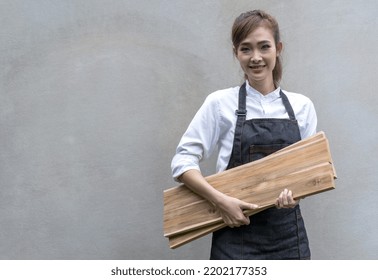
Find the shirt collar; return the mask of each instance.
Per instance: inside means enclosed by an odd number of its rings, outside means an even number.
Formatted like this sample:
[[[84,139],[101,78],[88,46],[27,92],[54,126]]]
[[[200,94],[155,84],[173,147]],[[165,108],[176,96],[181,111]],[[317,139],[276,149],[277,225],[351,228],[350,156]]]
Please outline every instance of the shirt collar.
[[[273,91],[265,95],[264,95],[249,85],[248,81],[246,79],[246,88],[247,96],[250,96],[260,101],[269,102],[276,100],[278,98],[280,98],[280,87],[277,88]]]

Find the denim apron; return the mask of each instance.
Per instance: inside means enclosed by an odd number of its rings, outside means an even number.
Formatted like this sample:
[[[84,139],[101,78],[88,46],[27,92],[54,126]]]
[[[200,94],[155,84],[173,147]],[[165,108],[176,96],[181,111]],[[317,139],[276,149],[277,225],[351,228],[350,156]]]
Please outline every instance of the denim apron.
[[[310,250],[307,236],[299,205],[293,208],[278,209],[274,207],[250,216],[250,224],[233,228],[227,227],[213,233],[210,259],[271,259],[275,260],[284,259],[310,259]],[[301,140],[298,124],[295,115],[288,99],[284,93],[280,90],[280,96],[290,119],[264,118],[246,120],[246,86],[244,82],[239,91],[239,107],[236,111],[237,119],[232,154],[227,169],[235,167],[264,157],[282,148]]]

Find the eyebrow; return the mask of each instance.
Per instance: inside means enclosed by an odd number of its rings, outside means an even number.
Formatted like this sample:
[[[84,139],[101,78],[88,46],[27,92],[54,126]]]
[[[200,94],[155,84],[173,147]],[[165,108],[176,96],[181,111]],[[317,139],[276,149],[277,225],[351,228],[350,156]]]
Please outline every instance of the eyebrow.
[[[269,40],[264,40],[260,41],[256,44],[261,45],[265,44],[269,43],[267,44],[271,44],[273,43]],[[240,46],[249,45],[251,45],[251,43],[247,41],[248,42],[243,41],[245,42],[240,43]]]

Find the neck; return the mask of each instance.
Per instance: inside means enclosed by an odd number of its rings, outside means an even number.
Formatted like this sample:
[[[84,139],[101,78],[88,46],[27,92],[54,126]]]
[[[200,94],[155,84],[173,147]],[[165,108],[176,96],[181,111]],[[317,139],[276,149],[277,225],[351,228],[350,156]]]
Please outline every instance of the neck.
[[[274,85],[273,81],[250,81],[250,79],[248,79],[248,81],[251,87],[252,87],[258,91],[263,95],[266,95],[270,93],[276,89],[275,85]]]

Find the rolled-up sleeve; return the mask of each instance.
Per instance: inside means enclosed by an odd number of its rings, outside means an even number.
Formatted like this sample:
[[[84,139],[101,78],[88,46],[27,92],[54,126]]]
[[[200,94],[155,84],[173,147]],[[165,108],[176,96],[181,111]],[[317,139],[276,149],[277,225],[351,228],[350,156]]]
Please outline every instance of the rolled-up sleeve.
[[[171,163],[172,175],[175,180],[178,181],[178,177],[188,170],[195,169],[200,171],[200,167],[199,165],[200,161],[209,157],[210,157],[216,148],[219,136],[219,105],[216,98],[212,95],[209,95],[192,120],[186,131],[182,137],[178,145],[174,156]]]
[[[308,99],[308,101],[306,105],[306,109],[305,111],[306,113],[305,124],[302,131],[301,130],[302,138],[303,139],[304,139],[314,135],[317,131],[317,116],[315,108],[312,101]]]

